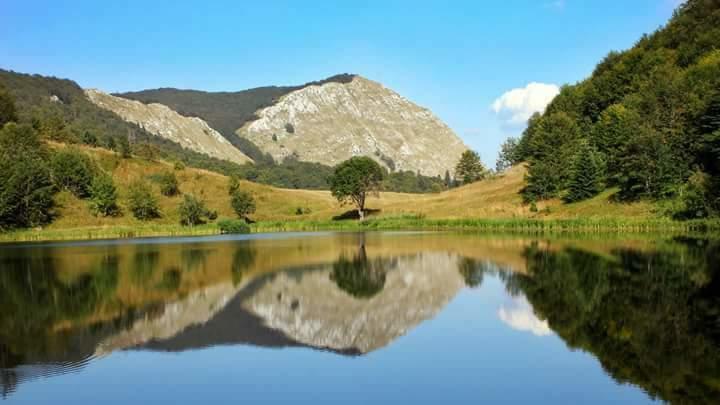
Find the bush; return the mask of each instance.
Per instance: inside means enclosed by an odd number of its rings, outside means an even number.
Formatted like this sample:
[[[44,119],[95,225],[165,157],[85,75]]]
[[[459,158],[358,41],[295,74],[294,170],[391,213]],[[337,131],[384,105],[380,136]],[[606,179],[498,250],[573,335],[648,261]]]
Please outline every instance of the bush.
[[[169,197],[175,196],[180,193],[178,181],[175,172],[167,171],[162,173],[157,176],[157,180],[160,186],[160,191],[162,195]]]
[[[112,177],[106,174],[102,174],[95,177],[91,185],[89,193],[90,195],[90,210],[96,215],[107,217],[110,216],[115,216],[119,214],[119,208],[117,204],[117,191],[113,181]]]
[[[225,219],[218,222],[218,226],[222,234],[245,234],[250,233],[250,228],[246,221],[238,219]]]
[[[20,126],[10,122],[0,129],[0,228],[4,229],[8,228],[37,226],[49,222],[53,205],[53,194],[55,190],[52,184],[49,170],[46,163],[46,153],[37,133],[29,126]]]
[[[256,204],[254,198],[249,192],[241,190],[236,190],[231,197],[231,204],[235,212],[239,217],[243,219],[247,219],[247,216],[255,212],[256,208]]]
[[[188,226],[193,226],[202,224],[206,222],[206,220],[212,220],[217,217],[217,213],[209,211],[206,207],[204,202],[191,195],[185,195],[183,200],[179,206],[179,216],[181,225]]]
[[[177,171],[181,171],[185,169],[186,167],[184,163],[180,161],[176,161],[174,164],[174,170]]]
[[[134,217],[140,220],[148,220],[160,217],[160,214],[157,201],[149,184],[141,180],[137,180],[129,186],[128,204],[130,211],[133,213]]]
[[[93,178],[94,166],[90,158],[77,150],[67,149],[55,153],[52,158],[50,164],[53,182],[60,189],[66,189],[79,198],[84,198],[89,196],[90,188]]]

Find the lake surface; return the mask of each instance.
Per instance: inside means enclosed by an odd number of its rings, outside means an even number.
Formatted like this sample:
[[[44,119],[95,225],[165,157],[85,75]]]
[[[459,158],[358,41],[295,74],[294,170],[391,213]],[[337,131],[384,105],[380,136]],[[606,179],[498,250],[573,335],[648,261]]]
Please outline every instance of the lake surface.
[[[634,240],[553,239],[442,233],[316,233],[0,246],[0,402],[90,404],[230,402],[247,403],[569,403],[718,403],[720,399],[720,243],[706,239]]]

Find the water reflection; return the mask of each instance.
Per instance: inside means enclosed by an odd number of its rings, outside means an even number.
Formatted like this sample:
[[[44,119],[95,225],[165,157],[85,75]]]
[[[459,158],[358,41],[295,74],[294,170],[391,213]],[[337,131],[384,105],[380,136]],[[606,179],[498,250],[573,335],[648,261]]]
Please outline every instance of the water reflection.
[[[682,239],[666,243],[641,243],[631,249],[626,242],[538,241],[514,239],[481,238],[469,235],[429,235],[344,234],[321,237],[264,240],[115,244],[0,247],[0,378],[3,396],[10,395],[24,381],[79,370],[90,361],[118,350],[179,352],[220,345],[248,345],[271,348],[299,347],[358,357],[391,345],[399,338],[442,311],[465,286],[484,294],[488,280],[499,280],[507,297],[496,310],[497,320],[511,328],[543,337],[555,332],[568,346],[592,353],[615,380],[639,386],[655,398],[678,403],[701,403],[720,396],[720,247],[711,241]]]

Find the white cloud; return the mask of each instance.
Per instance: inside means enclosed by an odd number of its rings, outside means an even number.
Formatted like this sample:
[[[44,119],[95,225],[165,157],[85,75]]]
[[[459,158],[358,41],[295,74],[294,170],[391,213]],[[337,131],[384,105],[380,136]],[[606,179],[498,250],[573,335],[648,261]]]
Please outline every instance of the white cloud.
[[[524,87],[513,89],[505,93],[493,102],[492,109],[507,125],[520,126],[526,124],[528,119],[536,112],[543,112],[548,104],[559,94],[560,88],[554,84],[549,84],[533,82]]]
[[[542,321],[536,317],[531,306],[525,297],[513,297],[510,302],[500,307],[498,311],[498,316],[501,321],[517,331],[530,332],[536,336],[546,336],[553,333],[546,321]]]

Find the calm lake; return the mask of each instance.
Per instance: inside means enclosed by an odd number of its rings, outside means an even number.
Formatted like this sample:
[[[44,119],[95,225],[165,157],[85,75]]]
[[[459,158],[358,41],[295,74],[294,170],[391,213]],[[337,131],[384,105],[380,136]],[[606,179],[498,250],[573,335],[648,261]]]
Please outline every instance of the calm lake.
[[[563,239],[443,233],[313,233],[0,246],[0,402],[91,404],[231,402],[244,403],[552,403],[718,403],[720,399],[720,242],[694,238],[652,239],[643,237],[615,240]]]

